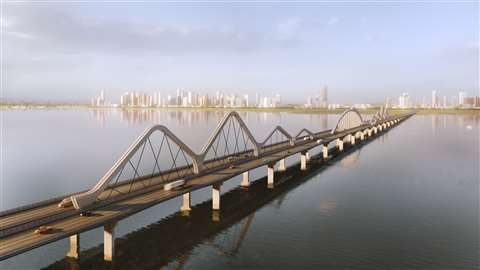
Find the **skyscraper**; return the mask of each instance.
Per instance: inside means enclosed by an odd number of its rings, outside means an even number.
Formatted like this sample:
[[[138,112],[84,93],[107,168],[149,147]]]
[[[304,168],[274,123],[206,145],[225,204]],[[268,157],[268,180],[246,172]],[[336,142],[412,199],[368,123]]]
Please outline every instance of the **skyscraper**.
[[[459,92],[458,98],[458,102],[459,106],[461,106],[465,104],[465,100],[467,97],[467,93],[465,92]]]
[[[431,107],[433,108],[437,108],[438,106],[438,98],[437,93],[434,89],[434,91],[432,91],[432,102]]]
[[[320,90],[319,103],[319,107],[323,108],[327,108],[328,106],[328,88],[329,87],[325,86]]]

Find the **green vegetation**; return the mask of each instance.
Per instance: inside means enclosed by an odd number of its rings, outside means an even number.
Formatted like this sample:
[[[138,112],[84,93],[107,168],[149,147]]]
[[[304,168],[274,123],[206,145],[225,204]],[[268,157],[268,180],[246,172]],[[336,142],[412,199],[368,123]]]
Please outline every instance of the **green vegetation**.
[[[128,107],[92,107],[88,105],[78,104],[0,104],[0,110],[63,110],[76,109],[99,110],[125,110],[129,111],[138,110],[165,111],[228,111],[257,112],[280,113],[278,112],[305,114],[341,114],[346,108],[340,108],[332,110],[316,108],[307,108],[288,106],[290,107],[264,108],[257,108],[253,107],[243,108],[231,108],[209,107],[163,107],[159,108],[155,107],[140,107],[136,108]],[[480,108],[475,109],[418,109],[416,113],[422,115],[439,114],[475,115],[480,115]],[[358,109],[363,114],[373,114],[379,111],[379,107],[374,108],[364,109]],[[389,109],[389,114],[397,114],[407,112],[411,110],[393,109]]]

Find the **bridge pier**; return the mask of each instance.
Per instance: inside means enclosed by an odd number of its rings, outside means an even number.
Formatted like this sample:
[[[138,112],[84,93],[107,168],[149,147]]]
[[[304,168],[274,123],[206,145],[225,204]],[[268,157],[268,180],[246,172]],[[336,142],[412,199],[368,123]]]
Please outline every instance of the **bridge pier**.
[[[350,135],[350,139],[351,145],[355,145],[355,136]]]
[[[75,234],[69,237],[70,249],[66,256],[70,258],[77,259],[79,259],[80,243],[80,238],[79,234]]]
[[[286,171],[286,168],[285,159],[281,159],[279,162],[279,163],[278,171],[282,171],[280,172]]]
[[[368,133],[368,137],[371,137],[372,135],[372,129],[368,129],[367,131]]]
[[[339,151],[343,151],[343,140],[338,138],[337,140],[336,138],[336,145]]]
[[[306,163],[307,165],[307,156],[308,152],[301,152],[300,163],[301,161],[301,168],[299,169],[304,170],[308,169],[307,168]]]
[[[115,245],[115,228],[117,224],[116,222],[114,222],[104,225],[104,260],[110,262],[112,262],[114,257]]]
[[[274,169],[275,163],[271,163],[267,165],[267,184],[268,188],[273,188],[274,186]]]
[[[215,210],[220,210],[220,205],[221,187],[222,183],[216,183],[212,185],[212,209]]]
[[[364,132],[360,132],[360,139],[362,142],[365,138],[365,133]]]
[[[249,171],[245,171],[242,175],[242,178],[241,187],[248,187],[250,185],[249,176]]]
[[[182,202],[181,211],[183,212],[187,212],[191,210],[191,193],[189,192],[185,193],[184,193],[182,197]]]
[[[311,157],[309,152],[306,152],[305,157],[306,155],[306,160],[307,162],[310,161]]]
[[[322,147],[323,159],[328,159],[328,144],[323,144]]]

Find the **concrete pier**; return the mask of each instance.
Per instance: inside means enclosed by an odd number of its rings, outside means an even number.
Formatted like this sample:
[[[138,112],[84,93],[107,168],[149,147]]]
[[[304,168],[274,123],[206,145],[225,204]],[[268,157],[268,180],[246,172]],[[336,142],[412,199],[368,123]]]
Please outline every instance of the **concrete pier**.
[[[328,159],[328,144],[325,144],[323,145],[322,146],[323,159]]]
[[[367,132],[368,133],[368,137],[371,137],[372,135],[372,129],[368,129]]]
[[[299,169],[303,170],[306,170],[307,168],[307,156],[308,152],[301,152],[300,162],[301,164],[301,168]]]
[[[70,258],[78,259],[79,258],[80,244],[80,238],[79,234],[75,234],[69,237],[70,249],[66,256]]]
[[[336,139],[336,145],[339,151],[343,151],[343,140],[341,139]]]
[[[365,138],[365,133],[367,132],[363,133],[365,132],[360,132],[360,139],[362,142]]]
[[[215,210],[220,210],[220,205],[221,187],[222,183],[217,183],[212,185],[212,209]]]
[[[350,136],[350,139],[351,145],[355,145],[355,141],[356,137],[354,136]]]
[[[190,211],[191,209],[191,193],[189,192],[185,193],[184,193],[182,197],[182,205],[180,210],[183,211]]]
[[[309,152],[306,152],[305,157],[306,155],[306,160],[307,162],[310,161],[311,157]]]
[[[241,186],[244,187],[248,187],[250,185],[249,176],[249,171],[245,171],[242,175],[242,179]]]
[[[274,169],[275,163],[271,163],[267,165],[267,182],[268,188],[273,188],[274,184]]]
[[[114,256],[115,244],[115,228],[117,224],[116,221],[115,223],[111,223],[104,225],[104,260],[109,262],[113,261]]]
[[[279,162],[278,172],[279,171],[286,171],[286,168],[285,159],[281,159]]]

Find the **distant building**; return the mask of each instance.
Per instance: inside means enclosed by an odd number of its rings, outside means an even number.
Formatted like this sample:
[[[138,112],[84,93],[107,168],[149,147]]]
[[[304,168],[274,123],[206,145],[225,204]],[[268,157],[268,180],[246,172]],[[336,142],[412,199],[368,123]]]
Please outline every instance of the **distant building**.
[[[319,107],[322,108],[328,108],[328,88],[329,87],[325,86],[320,90],[319,103]]]
[[[403,93],[403,94],[399,96],[399,108],[404,109],[411,108],[411,104],[410,97],[408,93]]]
[[[465,100],[467,97],[467,93],[465,92],[459,92],[458,97],[458,104],[459,106],[463,106],[465,104]]]
[[[434,108],[438,108],[438,100],[437,91],[433,90],[435,91],[432,91],[432,100],[431,107]]]

